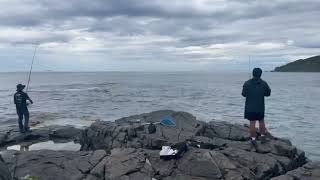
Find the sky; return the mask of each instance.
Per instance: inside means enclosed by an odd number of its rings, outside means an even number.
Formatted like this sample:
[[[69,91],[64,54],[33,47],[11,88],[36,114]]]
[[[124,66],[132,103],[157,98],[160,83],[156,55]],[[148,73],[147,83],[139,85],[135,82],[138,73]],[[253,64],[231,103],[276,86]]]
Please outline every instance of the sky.
[[[271,70],[275,67],[295,60],[320,54],[320,0],[314,0],[214,0],[67,0],[0,0],[0,71],[28,71],[35,48],[37,47],[34,65],[34,71],[223,71],[227,70],[246,71],[253,67],[261,67],[265,70]]]

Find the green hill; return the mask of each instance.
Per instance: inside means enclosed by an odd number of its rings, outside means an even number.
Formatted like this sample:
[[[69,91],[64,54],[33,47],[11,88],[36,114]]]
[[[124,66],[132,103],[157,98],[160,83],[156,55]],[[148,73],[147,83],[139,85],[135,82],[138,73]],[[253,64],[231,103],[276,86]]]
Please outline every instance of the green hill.
[[[287,64],[279,67],[276,67],[274,71],[277,72],[320,72],[320,56],[315,56],[305,59],[301,59]]]

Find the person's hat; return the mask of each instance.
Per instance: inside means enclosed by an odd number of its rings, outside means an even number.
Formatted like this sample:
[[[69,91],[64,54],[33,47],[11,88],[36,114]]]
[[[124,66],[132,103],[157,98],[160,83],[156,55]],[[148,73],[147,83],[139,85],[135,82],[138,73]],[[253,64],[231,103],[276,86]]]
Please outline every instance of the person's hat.
[[[27,86],[20,84],[19,84],[15,87],[18,87],[16,88],[21,90],[25,88]]]

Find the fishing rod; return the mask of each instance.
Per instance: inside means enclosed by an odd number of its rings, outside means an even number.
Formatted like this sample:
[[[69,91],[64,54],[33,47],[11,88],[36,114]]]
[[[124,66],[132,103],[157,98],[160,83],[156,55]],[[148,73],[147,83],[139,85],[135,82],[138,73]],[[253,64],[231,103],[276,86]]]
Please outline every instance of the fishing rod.
[[[28,77],[27,87],[26,88],[26,93],[28,90],[31,78],[31,76],[33,68],[34,61],[36,53],[38,46],[36,46],[34,52],[31,65]]]
[[[251,79],[251,57],[249,54],[248,63],[248,69],[249,75],[249,79]]]

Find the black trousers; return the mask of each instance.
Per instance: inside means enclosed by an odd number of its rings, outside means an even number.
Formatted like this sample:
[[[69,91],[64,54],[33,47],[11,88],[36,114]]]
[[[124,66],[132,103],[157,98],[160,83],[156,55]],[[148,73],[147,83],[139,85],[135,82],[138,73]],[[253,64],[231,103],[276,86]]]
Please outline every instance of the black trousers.
[[[28,130],[29,128],[29,112],[27,107],[22,107],[24,108],[17,108],[18,122],[20,131],[21,130]],[[24,122],[23,124],[23,120],[24,118]]]

